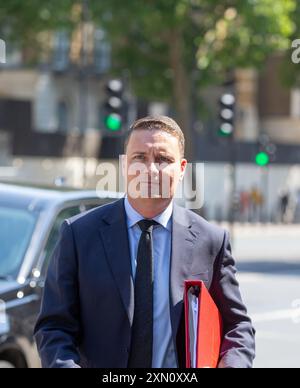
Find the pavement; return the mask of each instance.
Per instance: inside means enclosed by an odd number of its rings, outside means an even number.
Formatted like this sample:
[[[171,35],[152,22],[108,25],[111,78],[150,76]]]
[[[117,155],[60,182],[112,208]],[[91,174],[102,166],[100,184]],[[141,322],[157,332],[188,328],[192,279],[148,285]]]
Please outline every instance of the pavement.
[[[232,238],[232,244],[235,254],[238,259],[243,261],[254,260],[260,261],[293,262],[300,262],[300,225],[276,225],[266,224],[248,225],[236,224],[233,226],[226,224],[221,224],[222,227],[230,231]]]

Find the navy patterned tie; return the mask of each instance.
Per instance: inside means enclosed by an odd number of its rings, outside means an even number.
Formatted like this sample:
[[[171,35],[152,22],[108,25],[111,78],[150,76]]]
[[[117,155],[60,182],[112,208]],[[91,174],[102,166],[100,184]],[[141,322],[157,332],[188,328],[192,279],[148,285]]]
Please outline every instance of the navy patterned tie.
[[[159,224],[155,221],[151,220],[141,220],[138,224],[142,232],[139,243],[137,258],[137,266],[135,282],[135,294],[134,301],[135,301],[131,345],[128,368],[151,368],[152,366],[153,329],[153,253],[152,238],[153,226]]]

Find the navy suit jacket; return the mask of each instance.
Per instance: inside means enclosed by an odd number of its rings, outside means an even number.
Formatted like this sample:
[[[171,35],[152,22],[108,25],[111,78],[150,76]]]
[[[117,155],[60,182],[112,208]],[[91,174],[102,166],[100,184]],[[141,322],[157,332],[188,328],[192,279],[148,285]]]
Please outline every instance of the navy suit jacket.
[[[43,367],[62,367],[127,368],[134,309],[134,285],[132,275],[124,198],[114,203],[103,206],[64,222],[56,249],[48,269],[41,310],[35,329],[35,336]],[[170,312],[173,337],[179,367],[185,367],[183,296],[184,281],[188,279],[200,279],[205,283],[220,310],[224,320],[224,338],[221,350],[220,365],[229,368],[251,368],[255,352],[254,330],[241,298],[238,283],[235,276],[236,271],[227,232],[210,224],[193,212],[174,205],[172,237],[172,245],[169,292],[170,296]]]

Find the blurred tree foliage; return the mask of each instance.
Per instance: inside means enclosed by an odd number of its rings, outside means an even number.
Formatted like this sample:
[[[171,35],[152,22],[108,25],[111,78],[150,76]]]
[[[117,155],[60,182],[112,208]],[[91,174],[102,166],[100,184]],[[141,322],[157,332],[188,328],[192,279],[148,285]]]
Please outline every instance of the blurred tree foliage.
[[[291,18],[295,28],[294,28],[290,38],[290,50],[286,50],[285,59],[283,63],[280,76],[284,84],[289,87],[300,87],[300,64],[294,64],[291,59],[293,49],[291,47],[291,43],[292,41],[300,39],[300,22],[299,24],[300,16],[300,1],[297,1],[295,9],[291,16]]]
[[[122,0],[89,0],[90,12],[92,20],[107,31],[113,46],[114,64],[114,71],[118,72],[127,69],[130,73],[135,92],[138,96],[151,100],[164,100],[171,103],[175,108],[180,122],[188,133],[190,125],[191,101],[195,91],[204,86],[221,82],[232,69],[239,67],[257,67],[262,65],[269,54],[277,50],[287,50],[290,45],[290,39],[296,32],[296,26],[299,14],[299,6],[297,0]],[[34,47],[38,42],[41,31],[65,28],[72,30],[80,21],[80,13],[74,11],[74,6],[79,2],[75,0],[5,0],[0,7],[0,24],[6,28],[2,32],[10,33],[12,37]]]

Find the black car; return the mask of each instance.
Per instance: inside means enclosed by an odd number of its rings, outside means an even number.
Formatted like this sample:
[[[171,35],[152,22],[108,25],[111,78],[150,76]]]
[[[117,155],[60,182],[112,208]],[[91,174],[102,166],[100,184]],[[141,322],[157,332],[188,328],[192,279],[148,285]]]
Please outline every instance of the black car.
[[[59,235],[60,226],[65,219],[120,198],[121,194],[104,192],[65,190],[28,187],[14,185],[0,184],[0,367],[12,367],[17,368],[38,367],[40,364],[33,336],[33,330],[40,307],[41,297],[47,268]]]

